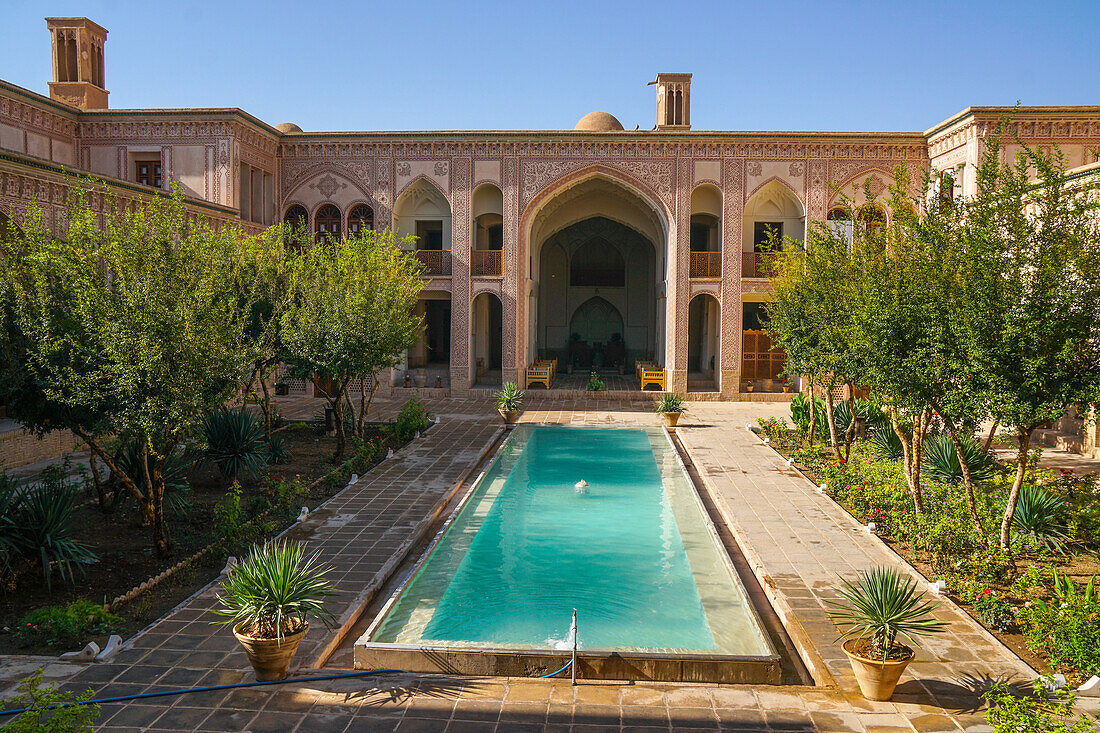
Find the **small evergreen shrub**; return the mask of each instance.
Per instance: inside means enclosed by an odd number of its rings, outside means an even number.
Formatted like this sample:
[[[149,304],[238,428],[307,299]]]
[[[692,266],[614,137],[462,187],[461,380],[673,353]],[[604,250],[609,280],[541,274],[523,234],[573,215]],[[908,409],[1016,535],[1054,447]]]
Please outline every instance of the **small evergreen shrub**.
[[[405,441],[412,439],[416,433],[426,430],[431,423],[431,416],[418,397],[413,397],[406,402],[396,418],[392,426],[393,433],[398,440]]]
[[[11,708],[22,708],[26,710],[3,728],[9,733],[91,733],[93,726],[101,713],[98,704],[75,704],[63,707],[72,703],[81,703],[92,698],[93,691],[89,689],[78,695],[59,691],[55,685],[42,685],[42,668],[18,684],[19,694],[6,702]]]
[[[1009,631],[1014,625],[1014,618],[1012,606],[991,589],[986,588],[975,597],[973,604],[975,612],[984,624],[998,631]]]
[[[84,645],[91,636],[112,632],[122,627],[122,619],[108,612],[101,606],[83,599],[78,599],[66,605],[52,606],[36,609],[26,614],[19,623],[17,634],[21,643],[26,646],[40,646],[63,647],[69,649]]]
[[[962,469],[954,443],[948,435],[936,435],[927,440],[925,454],[925,470],[929,477],[947,483],[960,483],[963,478]],[[985,481],[992,477],[994,465],[989,455],[985,453],[981,446],[971,438],[963,437],[962,441],[966,463],[970,470],[971,477],[974,482]]]
[[[1074,709],[1076,699],[1073,694],[1060,691],[1050,692],[1041,677],[1035,682],[1032,694],[1022,695],[1010,690],[1005,682],[998,680],[983,696],[989,705],[985,715],[986,721],[993,729],[994,733],[1091,733],[1096,730],[1086,713],[1076,715]]]
[[[270,452],[262,422],[243,407],[236,409],[220,408],[206,417],[201,425],[205,444],[203,460],[216,466],[225,478],[230,481],[236,480],[247,474],[255,474],[267,464]]]
[[[1065,553],[1065,544],[1068,539],[1067,530],[1063,519],[1064,501],[1059,497],[1039,486],[1023,486],[1021,490],[1012,523],[1018,534],[1018,539],[1028,540],[1049,552]]]

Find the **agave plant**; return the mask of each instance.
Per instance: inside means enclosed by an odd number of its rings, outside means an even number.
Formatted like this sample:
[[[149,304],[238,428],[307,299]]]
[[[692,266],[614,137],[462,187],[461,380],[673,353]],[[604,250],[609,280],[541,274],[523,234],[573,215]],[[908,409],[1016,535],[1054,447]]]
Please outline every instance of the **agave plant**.
[[[515,412],[521,409],[524,393],[515,382],[507,382],[502,387],[502,389],[495,393],[496,404],[498,409],[507,412]]]
[[[668,393],[663,394],[656,407],[657,414],[676,413],[681,413],[685,411],[681,397],[674,393]]]
[[[227,619],[215,624],[241,624],[241,632],[254,637],[280,639],[285,635],[296,633],[309,618],[317,618],[328,626],[335,618],[324,606],[324,598],[337,593],[325,577],[330,568],[319,563],[319,552],[306,557],[303,544],[283,541],[255,546],[250,553],[229,575],[217,597],[220,607],[212,610]]]
[[[871,640],[873,651],[885,659],[890,653],[898,650],[897,637],[903,637],[916,644],[916,637],[929,636],[943,631],[948,623],[930,616],[940,604],[924,600],[925,593],[917,590],[916,580],[891,568],[875,568],[861,573],[855,581],[842,579],[841,601],[831,603],[835,610],[829,611],[830,618],[842,629],[842,638],[854,637]]]
[[[962,469],[954,443],[948,435],[936,435],[927,441],[925,453],[925,471],[929,477],[946,483],[959,483],[963,477]],[[962,437],[962,441],[966,462],[969,467],[972,481],[984,481],[992,477],[994,465],[992,459],[977,442],[968,437]]]
[[[903,457],[904,452],[901,440],[891,427],[879,426],[872,430],[870,434],[870,439],[872,450],[877,459],[889,461],[898,461]]]
[[[273,435],[268,445],[268,454],[269,462],[273,464],[286,464],[291,460],[292,456],[291,452],[282,437],[277,435]]]
[[[81,569],[82,564],[96,560],[96,555],[72,536],[77,532],[75,512],[78,499],[76,487],[58,474],[44,476],[42,483],[17,491],[3,500],[5,513],[0,519],[4,528],[2,532],[10,546],[12,552],[40,565],[47,587],[51,587],[52,569],[55,565],[63,580],[73,582],[73,568]]]
[[[187,478],[193,462],[192,457],[179,448],[171,452],[164,463],[163,476],[165,495],[165,509],[175,515],[183,515],[191,508],[190,487]],[[116,466],[130,477],[142,477],[140,443],[136,440],[130,440],[122,446],[116,458]],[[119,502],[125,502],[130,495],[127,490],[118,492]]]
[[[1065,553],[1065,544],[1069,539],[1063,517],[1064,500],[1038,486],[1023,486],[1021,490],[1012,523],[1014,527],[1021,536],[1029,537],[1048,551],[1059,553]]]
[[[220,408],[206,417],[202,426],[206,445],[202,461],[216,465],[227,480],[236,480],[245,474],[254,474],[268,462],[269,448],[262,423],[242,406],[237,409]]]

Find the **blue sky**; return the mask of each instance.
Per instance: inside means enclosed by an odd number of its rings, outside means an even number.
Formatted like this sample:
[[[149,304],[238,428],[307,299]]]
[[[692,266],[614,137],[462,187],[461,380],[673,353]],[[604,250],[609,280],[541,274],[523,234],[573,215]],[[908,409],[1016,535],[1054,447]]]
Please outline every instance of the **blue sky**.
[[[1100,41],[1097,34],[1098,0],[1071,2],[920,2],[730,2],[601,2],[435,2],[402,0],[368,3],[284,2],[117,2],[102,0],[32,2],[1,0],[0,78],[45,94],[51,71],[45,15],[85,15],[107,28],[106,77],[112,108],[239,107],[271,124],[292,120],[306,130],[500,129],[568,129],[585,113],[599,108],[616,115],[627,129],[652,127],[655,116],[653,88],[645,86],[660,71],[693,72],[693,129],[778,130],[922,131],[969,105],[1100,105]]]

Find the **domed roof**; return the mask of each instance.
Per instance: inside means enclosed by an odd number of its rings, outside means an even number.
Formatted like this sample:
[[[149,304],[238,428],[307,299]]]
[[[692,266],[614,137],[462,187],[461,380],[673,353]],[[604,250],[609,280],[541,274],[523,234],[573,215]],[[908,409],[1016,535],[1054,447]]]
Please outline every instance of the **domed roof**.
[[[284,122],[275,126],[275,129],[282,133],[299,133],[304,131],[297,125],[289,122]]]
[[[580,131],[621,131],[624,129],[621,123],[612,115],[606,112],[600,111],[594,111],[583,116],[576,124],[574,129]]]

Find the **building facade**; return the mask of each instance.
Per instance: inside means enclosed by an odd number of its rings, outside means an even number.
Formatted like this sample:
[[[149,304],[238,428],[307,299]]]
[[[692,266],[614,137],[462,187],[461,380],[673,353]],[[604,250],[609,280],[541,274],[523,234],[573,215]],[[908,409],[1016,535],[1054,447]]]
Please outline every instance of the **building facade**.
[[[767,267],[770,231],[801,240],[808,222],[836,218],[872,222],[890,215],[876,199],[887,190],[896,167],[905,166],[915,182],[928,167],[950,173],[949,183],[959,194],[971,193],[982,143],[1011,108],[971,108],[922,133],[863,133],[704,131],[690,129],[691,74],[659,74],[655,82],[657,122],[652,130],[626,131],[612,115],[599,111],[583,116],[572,130],[435,132],[306,132],[290,122],[272,126],[238,109],[109,110],[104,60],[107,31],[85,18],[49,18],[54,74],[49,97],[0,81],[0,215],[18,227],[32,199],[56,222],[76,176],[100,176],[120,197],[146,201],[178,182],[193,209],[216,222],[234,221],[253,232],[282,220],[303,221],[313,231],[329,234],[386,226],[417,238],[417,255],[425,265],[425,286],[418,309],[425,317],[425,334],[392,379],[399,384],[407,372],[431,388],[437,382],[454,394],[523,377],[524,369],[538,359],[558,359],[559,370],[601,368],[631,373],[633,362],[645,359],[665,369],[668,389],[722,399],[759,399],[762,393],[783,393],[782,362],[759,327],[770,289]],[[1094,164],[1100,147],[1100,107],[1035,107],[1016,110],[1010,129],[1029,145],[1059,146],[1073,167]],[[838,189],[854,198],[858,212],[837,211]]]

